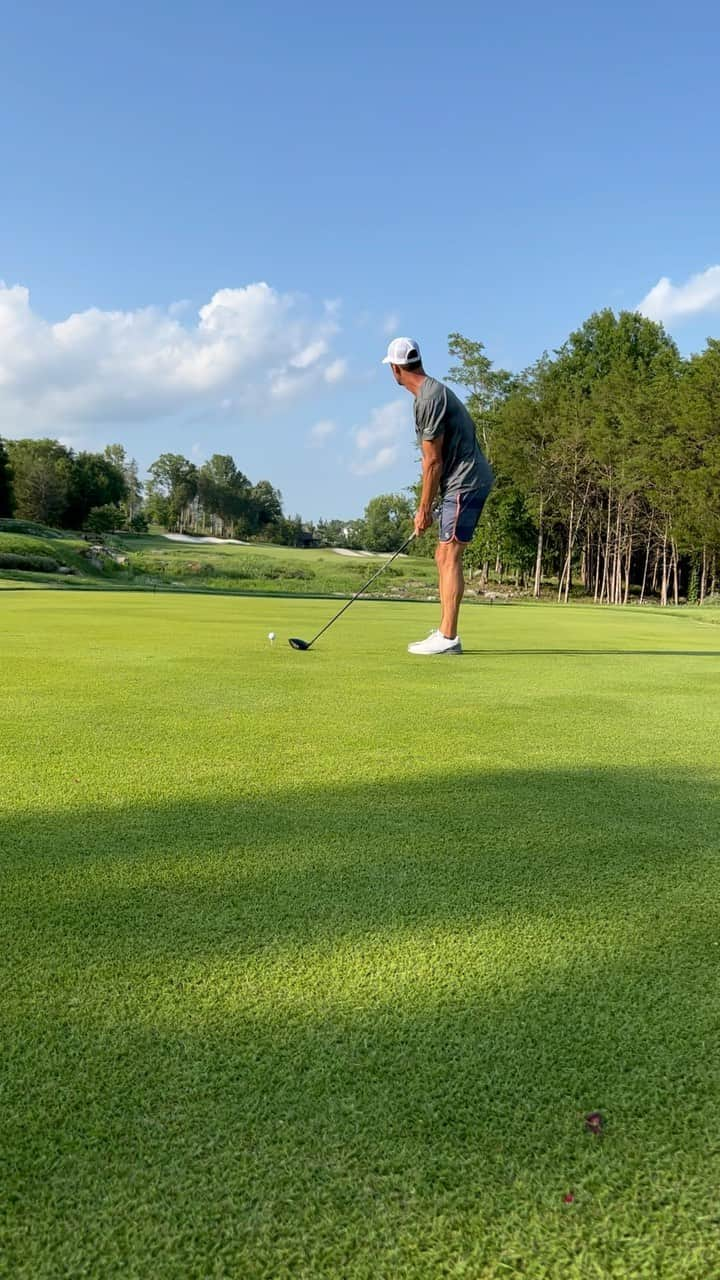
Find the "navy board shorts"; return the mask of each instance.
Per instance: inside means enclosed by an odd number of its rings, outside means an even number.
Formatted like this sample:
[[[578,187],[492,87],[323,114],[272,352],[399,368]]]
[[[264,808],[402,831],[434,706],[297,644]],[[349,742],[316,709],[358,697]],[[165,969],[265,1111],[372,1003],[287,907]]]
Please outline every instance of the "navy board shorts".
[[[463,491],[445,496],[435,513],[439,528],[439,542],[456,541],[460,543],[469,543],[472,539],[490,490],[478,489],[469,491]]]

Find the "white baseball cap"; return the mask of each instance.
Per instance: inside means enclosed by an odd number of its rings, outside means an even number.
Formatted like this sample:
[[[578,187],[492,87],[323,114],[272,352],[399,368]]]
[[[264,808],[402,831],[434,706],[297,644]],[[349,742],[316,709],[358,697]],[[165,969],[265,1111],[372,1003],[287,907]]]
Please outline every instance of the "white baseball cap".
[[[381,363],[402,366],[421,362],[421,355],[419,346],[417,342],[407,337],[399,337],[392,340],[389,344],[387,354]]]

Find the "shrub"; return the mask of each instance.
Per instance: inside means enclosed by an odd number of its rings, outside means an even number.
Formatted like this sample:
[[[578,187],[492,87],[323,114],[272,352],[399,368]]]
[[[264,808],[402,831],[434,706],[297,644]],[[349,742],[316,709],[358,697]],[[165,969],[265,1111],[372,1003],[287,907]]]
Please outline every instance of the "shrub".
[[[111,504],[106,504],[102,506],[92,508],[86,520],[84,528],[89,532],[99,534],[112,531],[120,526],[123,522],[123,517],[119,508]]]
[[[57,561],[49,557],[40,555],[32,555],[8,552],[0,552],[0,569],[22,570],[44,572],[57,572],[60,566]]]
[[[262,576],[286,579],[304,580],[308,581],[316,577],[315,571],[309,568],[297,566],[289,569],[278,566],[278,572],[269,573]]]
[[[153,576],[157,578],[192,579],[199,582],[212,580],[213,585],[217,585],[221,577],[224,583],[248,581],[295,580],[310,581],[316,577],[315,570],[306,566],[298,566],[260,557],[238,557],[225,555],[213,561],[188,558],[180,554],[143,552],[130,552],[129,563],[134,574]]]
[[[214,575],[215,571],[215,566],[210,563],[206,563],[195,561],[188,561],[178,566],[176,564],[173,571],[181,577],[190,576],[208,577]]]
[[[234,559],[224,558],[222,563],[214,563],[191,561],[174,566],[173,572],[180,576],[211,577],[219,573],[227,580],[267,580],[290,579],[311,580],[316,576],[313,569],[301,566],[289,566],[283,563],[259,558],[246,558]]]
[[[360,563],[354,563],[348,566],[351,572],[359,576],[370,578],[373,572],[379,568],[378,564],[368,559]],[[395,566],[391,565],[383,570],[383,576],[387,578],[393,577],[397,578],[403,576],[403,571]]]
[[[0,534],[10,533],[38,537],[57,539],[72,537],[69,533],[27,520],[10,518],[2,518],[0,522]]]

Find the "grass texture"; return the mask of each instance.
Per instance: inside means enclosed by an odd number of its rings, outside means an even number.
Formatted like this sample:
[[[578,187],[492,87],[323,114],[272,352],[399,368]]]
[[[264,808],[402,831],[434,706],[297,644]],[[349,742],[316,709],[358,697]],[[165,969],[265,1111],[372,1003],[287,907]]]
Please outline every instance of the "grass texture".
[[[436,623],[430,606],[360,603],[308,654],[290,650],[287,635],[312,636],[332,611],[321,601],[45,592],[4,592],[0,604],[1,1130],[0,1273],[22,1280],[62,1277],[278,1280],[434,1280],[438,1277],[705,1280],[720,1273],[720,1149],[719,850],[720,631],[693,616],[538,606],[468,606],[463,619],[464,657],[414,660],[404,648]],[[602,1133],[587,1132],[584,1116],[601,1112]]]

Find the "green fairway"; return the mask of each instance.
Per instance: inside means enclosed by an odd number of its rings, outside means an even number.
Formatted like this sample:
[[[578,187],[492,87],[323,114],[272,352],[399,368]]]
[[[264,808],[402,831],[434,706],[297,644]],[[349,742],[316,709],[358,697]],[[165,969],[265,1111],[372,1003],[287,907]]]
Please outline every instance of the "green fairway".
[[[696,614],[522,605],[468,605],[462,620],[462,658],[412,659],[404,648],[437,623],[434,606],[360,602],[308,654],[291,651],[287,636],[311,637],[337,607],[333,601],[6,590],[0,595],[0,854],[2,861],[0,1052],[0,1274],[23,1280],[76,1276],[151,1280],[433,1280],[437,1277],[706,1280],[720,1274],[720,990],[720,627]],[[605,1117],[602,1136],[587,1132],[583,1117],[597,1109]]]

